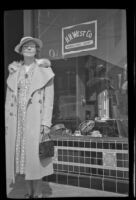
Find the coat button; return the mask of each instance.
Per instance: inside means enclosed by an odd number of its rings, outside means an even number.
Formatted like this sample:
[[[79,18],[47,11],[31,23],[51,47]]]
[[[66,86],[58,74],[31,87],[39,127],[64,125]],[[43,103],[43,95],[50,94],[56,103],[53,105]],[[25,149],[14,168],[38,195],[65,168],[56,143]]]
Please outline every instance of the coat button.
[[[40,105],[42,102],[41,98],[39,101]]]

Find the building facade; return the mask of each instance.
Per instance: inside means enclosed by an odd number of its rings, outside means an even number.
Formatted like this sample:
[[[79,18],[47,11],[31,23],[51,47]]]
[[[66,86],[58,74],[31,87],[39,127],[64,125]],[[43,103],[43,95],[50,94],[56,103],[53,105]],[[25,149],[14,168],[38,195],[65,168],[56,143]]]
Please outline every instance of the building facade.
[[[55,92],[55,96],[52,125],[64,125],[65,129],[58,129],[53,136],[55,145],[54,168],[54,175],[45,178],[54,182],[73,185],[114,192],[128,194],[129,182],[128,133],[128,105],[127,101],[128,97],[127,86],[127,42],[126,11],[118,9],[45,9],[40,10],[23,10],[23,36],[29,35],[40,38],[43,42],[43,47],[38,56],[40,58],[47,58],[51,60],[53,70],[55,74],[54,86]],[[85,131],[80,131],[81,124],[87,125],[90,120],[94,126]]]

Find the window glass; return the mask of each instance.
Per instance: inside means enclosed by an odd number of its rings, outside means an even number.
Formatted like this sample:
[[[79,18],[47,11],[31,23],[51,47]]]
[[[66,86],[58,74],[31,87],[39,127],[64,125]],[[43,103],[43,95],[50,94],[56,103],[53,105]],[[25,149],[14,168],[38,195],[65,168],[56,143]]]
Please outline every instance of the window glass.
[[[50,59],[52,63],[52,68],[55,74],[54,86],[55,90],[55,97],[53,115],[53,124],[62,123],[66,126],[65,127],[72,130],[72,133],[79,128],[80,124],[87,120],[92,120],[96,123],[91,131],[99,131],[103,137],[128,137],[128,104],[127,100],[128,96],[127,89],[127,63],[126,30],[126,11],[118,9],[59,9],[53,10],[39,10],[35,11],[38,20],[36,21],[38,29],[36,33],[40,39],[42,39],[44,46],[40,54],[41,57],[46,57]],[[85,32],[87,37],[92,39],[81,41],[85,36]],[[75,35],[69,32],[71,25]],[[89,32],[87,32],[87,26],[90,27]],[[67,49],[63,47],[65,41]],[[90,23],[88,26],[85,22]],[[77,39],[76,43],[72,42]],[[95,22],[94,28],[93,26],[93,22]],[[83,49],[81,50],[82,45]]]

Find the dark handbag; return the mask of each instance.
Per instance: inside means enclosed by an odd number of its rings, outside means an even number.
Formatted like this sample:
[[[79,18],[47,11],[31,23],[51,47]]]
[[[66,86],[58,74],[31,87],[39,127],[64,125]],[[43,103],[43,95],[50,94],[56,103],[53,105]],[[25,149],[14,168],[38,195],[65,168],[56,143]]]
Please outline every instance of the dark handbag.
[[[54,144],[53,139],[52,141],[49,137],[49,140],[42,141],[39,145],[39,155],[40,159],[44,159],[47,158],[55,156],[54,155]]]

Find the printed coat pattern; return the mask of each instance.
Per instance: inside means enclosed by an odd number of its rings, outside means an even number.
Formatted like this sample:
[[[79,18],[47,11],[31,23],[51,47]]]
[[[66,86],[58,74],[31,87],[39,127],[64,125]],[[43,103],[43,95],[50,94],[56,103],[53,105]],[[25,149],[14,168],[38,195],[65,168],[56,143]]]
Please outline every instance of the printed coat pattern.
[[[26,118],[25,128],[26,132],[26,158],[25,175],[25,179],[28,180],[40,179],[45,176],[49,175],[53,173],[53,167],[52,158],[45,159],[41,162],[39,158],[39,153],[40,131],[40,126],[42,125],[51,126],[52,114],[53,109],[54,93],[54,74],[50,66],[50,61],[47,59],[36,59],[34,72],[29,92],[27,99]],[[5,107],[5,122],[6,134],[5,138],[6,146],[6,176],[8,181],[13,182],[15,181],[15,144],[16,140],[17,112],[17,79],[20,67],[22,67],[22,63],[13,62],[13,63],[9,65],[9,70],[10,74],[7,80],[7,87]]]

